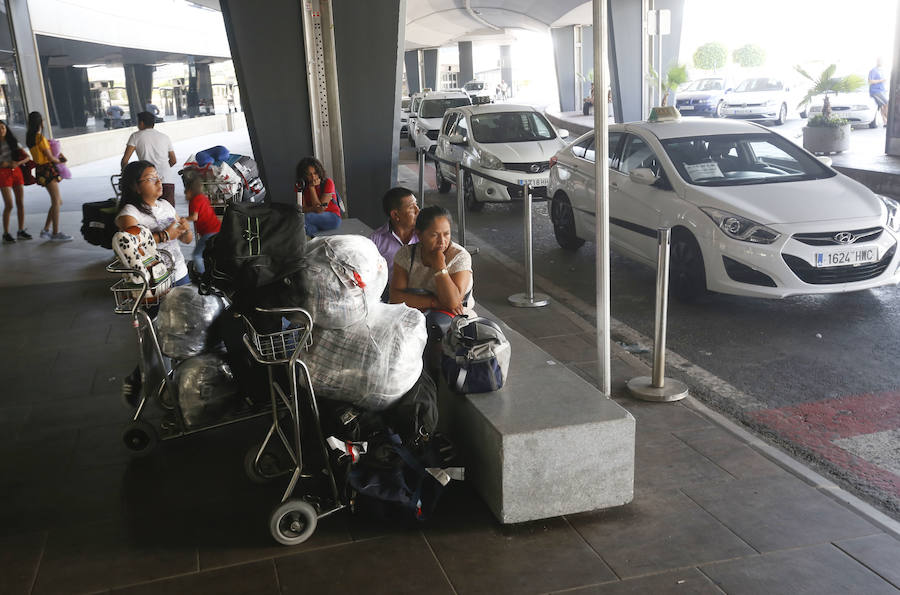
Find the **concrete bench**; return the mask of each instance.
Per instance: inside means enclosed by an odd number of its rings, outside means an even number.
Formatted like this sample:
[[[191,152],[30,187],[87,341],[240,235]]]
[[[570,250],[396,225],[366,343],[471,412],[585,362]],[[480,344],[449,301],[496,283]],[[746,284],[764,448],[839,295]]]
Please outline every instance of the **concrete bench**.
[[[498,322],[511,343],[512,355],[507,383],[501,390],[490,393],[460,395],[453,392],[442,382],[439,390],[441,424],[464,456],[467,482],[471,483],[501,523],[516,523],[618,506],[630,502],[633,497],[635,421],[632,415],[519,333],[510,328],[479,304],[476,313]]]
[[[477,313],[498,322],[511,343],[512,353],[508,381],[502,389],[491,393],[460,395],[453,392],[442,382],[439,391],[441,426],[464,456],[467,478],[501,523],[515,523],[618,506],[630,502],[633,496],[635,421],[632,415],[613,401],[604,397],[598,390],[488,311],[482,304],[477,304]],[[322,235],[351,234],[370,235],[370,228],[356,219],[345,219],[339,229]]]

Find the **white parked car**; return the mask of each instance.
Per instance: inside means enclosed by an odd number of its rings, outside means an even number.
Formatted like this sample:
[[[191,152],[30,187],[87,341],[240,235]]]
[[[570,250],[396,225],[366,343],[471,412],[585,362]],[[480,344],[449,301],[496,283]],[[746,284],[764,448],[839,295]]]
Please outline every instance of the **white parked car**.
[[[411,146],[415,146],[415,135],[414,137],[415,124],[418,108],[426,93],[424,92],[418,92],[411,96],[410,101],[407,119],[408,119],[408,141]]]
[[[872,129],[877,127],[876,115],[878,111],[875,101],[865,92],[856,92],[852,93],[842,93],[831,95],[829,99],[833,115],[848,120],[852,126],[867,126]],[[808,110],[809,117],[821,115],[824,101],[822,96],[818,96],[812,100]]]
[[[487,87],[487,83],[483,81],[472,80],[464,84],[463,90],[470,96],[472,104],[476,105],[489,103],[493,103],[493,92]]]
[[[417,149],[423,149],[430,152],[434,152],[442,120],[446,111],[451,108],[472,104],[469,97],[465,92],[429,92],[424,96],[419,104],[414,127],[414,143]]]
[[[411,98],[403,98],[401,101],[400,117],[401,121],[400,138],[407,137],[409,133],[409,110],[411,102]]]
[[[465,107],[448,110],[441,127],[435,156],[469,167],[506,182],[498,183],[477,175],[465,174],[463,184],[466,208],[474,211],[481,210],[485,202],[508,202],[515,198],[522,198],[522,184],[529,183],[533,189],[532,196],[545,196],[550,158],[566,144],[562,139],[568,137],[568,131],[555,129],[545,117],[533,107],[497,104]],[[457,183],[455,168],[438,162],[436,166],[436,176],[440,193],[449,191],[451,183]]]
[[[657,258],[657,228],[672,227],[670,282],[672,294],[683,299],[693,299],[707,290],[738,295],[781,298],[793,295],[847,292],[898,283],[900,258],[896,247],[900,233],[900,203],[873,193],[866,187],[837,172],[789,140],[755,123],[687,118],[674,121],[629,123],[610,126],[609,139],[610,244],[618,253],[655,267]],[[595,239],[595,197],[593,133],[586,134],[557,154],[550,171],[551,217],[558,243],[565,249],[577,249],[584,241]]]
[[[721,112],[723,116],[729,118],[759,121],[770,121],[777,125],[783,124],[787,118],[789,106],[792,105],[791,100],[790,89],[779,79],[762,77],[745,79],[736,86],[733,91],[725,96]]]

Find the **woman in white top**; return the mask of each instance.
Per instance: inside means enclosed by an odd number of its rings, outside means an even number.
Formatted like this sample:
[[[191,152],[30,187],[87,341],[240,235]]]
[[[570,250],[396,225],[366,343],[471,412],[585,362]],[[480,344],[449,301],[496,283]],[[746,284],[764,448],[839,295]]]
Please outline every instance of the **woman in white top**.
[[[193,240],[193,233],[189,222],[184,218],[180,218],[171,204],[164,200],[159,200],[162,195],[162,182],[154,165],[147,161],[136,161],[130,163],[123,169],[120,181],[121,197],[116,223],[120,231],[138,225],[146,226],[152,233],[153,238],[159,248],[166,250],[174,259],[174,286],[183,285],[190,282],[184,257],[178,243],[191,244]]]
[[[472,296],[473,282],[471,256],[465,249],[451,239],[451,214],[445,209],[436,205],[420,210],[416,220],[416,231],[420,243],[402,246],[395,255],[393,273],[390,285],[390,303],[405,303],[424,312],[433,311],[443,311],[452,315],[469,315],[473,313],[474,300]]]

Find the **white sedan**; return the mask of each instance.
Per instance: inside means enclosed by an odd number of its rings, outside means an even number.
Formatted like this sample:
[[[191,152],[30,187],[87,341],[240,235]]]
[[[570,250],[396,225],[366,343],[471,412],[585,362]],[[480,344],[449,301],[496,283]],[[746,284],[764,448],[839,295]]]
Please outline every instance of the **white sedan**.
[[[877,121],[876,117],[878,109],[874,99],[864,92],[834,94],[829,99],[833,116],[844,118],[853,126],[867,126],[871,128],[877,128]],[[822,96],[818,96],[812,100],[808,113],[809,117],[820,115],[823,110],[824,100]]]
[[[785,138],[755,123],[688,118],[671,121],[626,123],[610,126],[609,143],[610,244],[616,252],[655,267],[658,227],[672,227],[670,286],[674,296],[691,300],[708,290],[738,295],[781,298],[793,295],[847,292],[897,283],[900,257],[896,248],[900,234],[900,205],[841,174]],[[552,161],[548,191],[552,198],[551,217],[558,243],[565,249],[576,249],[586,240],[594,240],[595,204],[593,133],[586,134],[559,152]]]

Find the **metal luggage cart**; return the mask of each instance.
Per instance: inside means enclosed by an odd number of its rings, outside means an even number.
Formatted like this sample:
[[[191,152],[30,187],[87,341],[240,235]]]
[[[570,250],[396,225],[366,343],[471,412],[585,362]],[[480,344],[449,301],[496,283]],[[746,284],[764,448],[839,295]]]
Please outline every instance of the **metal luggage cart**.
[[[245,458],[245,470],[252,481],[259,482],[290,474],[290,479],[279,504],[274,509],[269,520],[269,528],[274,539],[283,545],[293,545],[303,542],[314,533],[318,520],[348,507],[347,499],[342,499],[331,463],[330,455],[322,429],[317,401],[308,367],[300,358],[301,353],[311,345],[313,323],[310,314],[304,308],[257,308],[258,312],[303,318],[299,326],[270,334],[258,334],[248,320],[244,341],[251,354],[258,362],[267,366],[271,398],[272,423],[262,443],[249,449]],[[293,494],[301,478],[322,478],[321,474],[305,475],[303,467],[301,416],[301,392],[312,417],[312,423],[324,462],[323,474],[330,491],[330,498],[320,499],[308,494],[296,499]],[[279,469],[273,462],[267,448],[275,435],[291,459],[288,467]],[[274,375],[277,366],[285,366],[287,389]]]
[[[250,406],[211,424],[199,425],[188,425],[184,420],[177,396],[177,387],[174,381],[174,372],[180,362],[166,357],[162,352],[150,310],[158,306],[163,296],[157,294],[159,288],[151,284],[145,271],[129,268],[116,259],[106,267],[107,272],[117,274],[130,274],[142,279],[142,284],[131,283],[123,276],[110,287],[115,299],[115,314],[132,316],[132,325],[136,331],[140,355],[139,364],[142,380],[141,393],[131,421],[124,430],[122,435],[125,446],[136,455],[148,455],[157,445],[160,440],[168,440],[251,419],[263,417],[269,414],[270,403]],[[155,400],[163,412],[163,417],[155,423],[145,420],[148,404]]]

